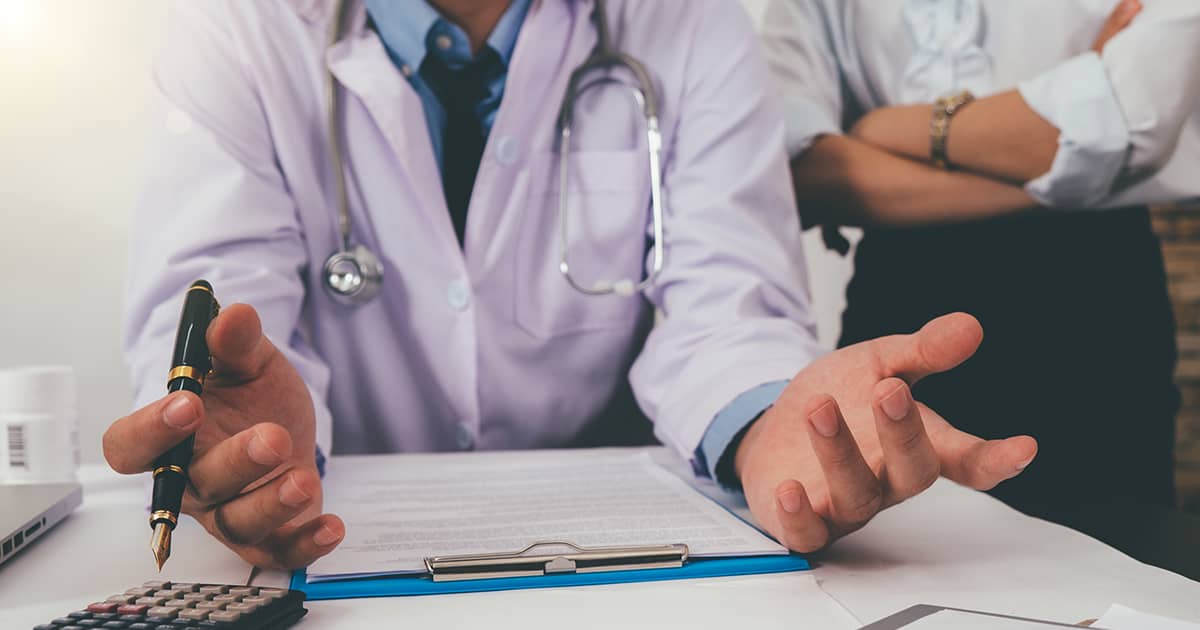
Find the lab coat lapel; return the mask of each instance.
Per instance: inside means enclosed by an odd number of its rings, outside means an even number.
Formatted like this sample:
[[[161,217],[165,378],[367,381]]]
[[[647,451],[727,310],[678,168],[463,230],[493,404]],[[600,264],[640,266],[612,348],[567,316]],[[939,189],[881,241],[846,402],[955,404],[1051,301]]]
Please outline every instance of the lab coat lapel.
[[[460,252],[441,187],[441,178],[425,121],[425,113],[419,97],[392,62],[378,37],[369,30],[345,37],[326,52],[326,62],[329,69],[349,94],[343,97],[357,97],[369,113],[395,156],[400,168],[396,175],[411,192],[419,209],[428,221],[430,233],[450,251]],[[404,233],[395,212],[378,212],[371,215],[384,254],[398,264],[397,254],[405,251],[404,239],[413,237]]]

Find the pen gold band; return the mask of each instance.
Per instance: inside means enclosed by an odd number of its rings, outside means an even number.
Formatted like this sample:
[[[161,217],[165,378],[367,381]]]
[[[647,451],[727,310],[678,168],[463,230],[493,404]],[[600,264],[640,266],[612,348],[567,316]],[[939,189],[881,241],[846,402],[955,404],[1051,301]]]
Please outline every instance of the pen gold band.
[[[169,511],[165,510],[160,510],[153,512],[150,516],[150,523],[152,525],[161,520],[167,520],[171,524],[172,528],[177,525],[177,516]]]
[[[188,378],[203,384],[205,379],[206,374],[202,373],[194,367],[185,365],[175,367],[169,372],[168,383],[178,378]]]
[[[204,291],[212,295],[214,294],[210,289],[202,285],[194,285],[189,288],[189,291],[194,290],[199,290]]]
[[[185,474],[183,470],[180,466],[173,465],[169,465],[156,468],[153,473],[153,477],[157,478],[156,477],[165,472],[170,471],[174,472],[180,475],[184,475]]]

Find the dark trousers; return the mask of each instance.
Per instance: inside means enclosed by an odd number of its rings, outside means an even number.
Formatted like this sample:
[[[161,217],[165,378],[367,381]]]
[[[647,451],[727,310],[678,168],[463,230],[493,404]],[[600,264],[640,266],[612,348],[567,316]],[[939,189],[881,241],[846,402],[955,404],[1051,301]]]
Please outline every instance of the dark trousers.
[[[950,373],[930,377],[916,386],[914,395],[962,430],[989,439],[1028,433],[1039,441],[1039,456],[1021,476],[1000,485],[991,494],[1020,509],[1041,513],[1041,508],[1130,501],[1173,506],[1174,429],[1180,398],[1172,380],[1176,359],[1175,332],[1159,242],[1152,232],[1147,208],[1109,211],[1040,211],[997,219],[929,228],[867,230],[857,252],[855,276],[848,288],[841,346],[888,334],[912,332],[934,317],[958,310],[980,319],[986,335],[978,354]]]

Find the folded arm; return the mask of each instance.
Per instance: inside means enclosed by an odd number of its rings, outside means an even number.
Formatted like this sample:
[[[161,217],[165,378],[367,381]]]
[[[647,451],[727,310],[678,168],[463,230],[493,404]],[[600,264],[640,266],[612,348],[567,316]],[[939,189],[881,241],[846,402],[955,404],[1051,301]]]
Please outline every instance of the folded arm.
[[[791,165],[793,180],[802,217],[806,225],[834,224],[839,225],[913,225],[962,221],[998,215],[1035,206],[1037,202],[1019,187],[976,174],[946,171],[912,160],[903,158],[853,137],[826,134],[814,141],[809,149],[795,158]]]

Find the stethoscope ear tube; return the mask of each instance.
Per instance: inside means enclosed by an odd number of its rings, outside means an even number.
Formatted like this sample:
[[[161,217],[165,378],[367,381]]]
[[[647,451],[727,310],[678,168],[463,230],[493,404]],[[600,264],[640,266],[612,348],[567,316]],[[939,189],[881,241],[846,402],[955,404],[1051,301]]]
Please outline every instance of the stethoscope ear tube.
[[[338,249],[326,259],[322,271],[322,280],[326,290],[336,301],[348,306],[362,306],[373,300],[380,290],[383,278],[383,265],[378,256],[364,245],[353,245],[351,241],[352,228],[344,160],[344,140],[341,121],[341,100],[336,79],[331,71],[327,70],[325,75],[327,126],[329,152],[335,176],[335,191],[339,237]],[[328,36],[328,46],[332,47],[338,42],[347,23],[350,3],[346,0],[339,0],[335,13],[331,20]]]

